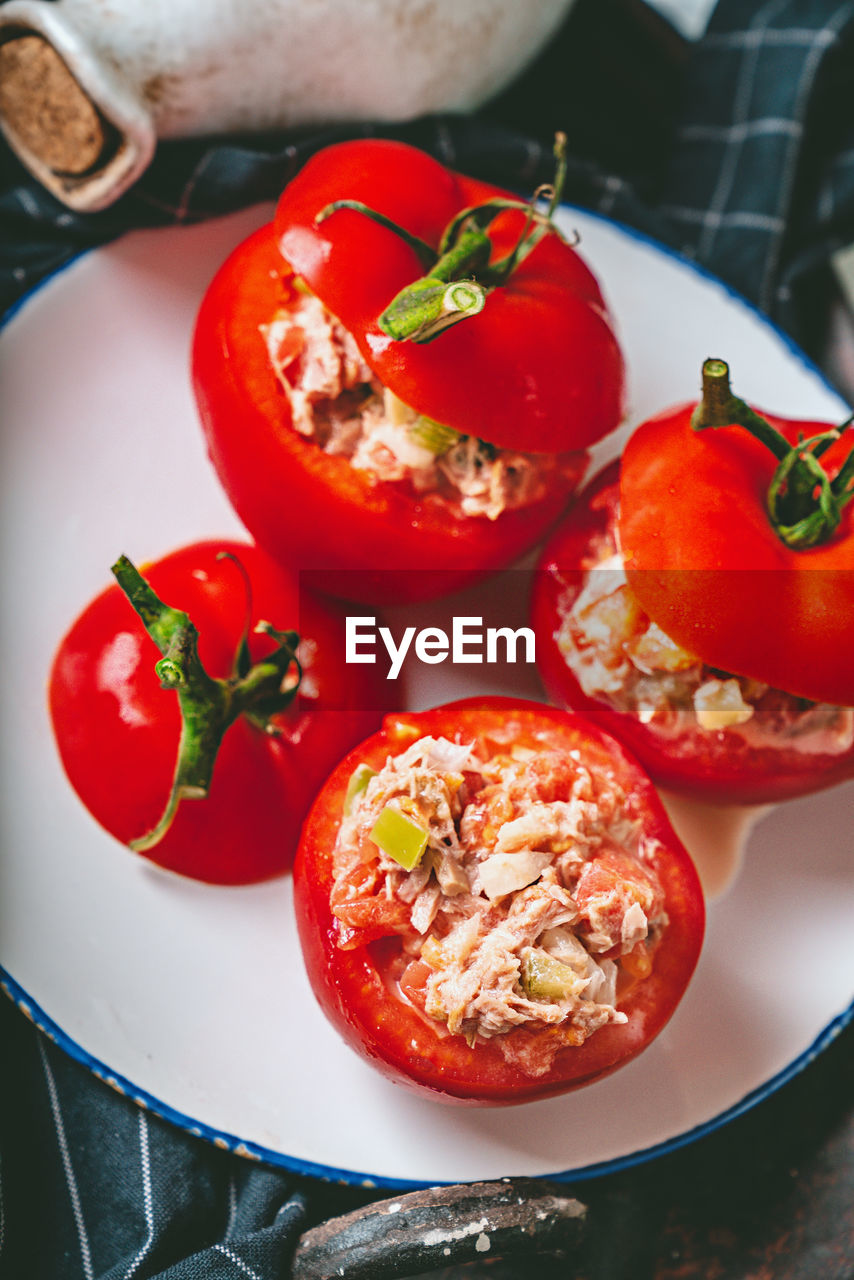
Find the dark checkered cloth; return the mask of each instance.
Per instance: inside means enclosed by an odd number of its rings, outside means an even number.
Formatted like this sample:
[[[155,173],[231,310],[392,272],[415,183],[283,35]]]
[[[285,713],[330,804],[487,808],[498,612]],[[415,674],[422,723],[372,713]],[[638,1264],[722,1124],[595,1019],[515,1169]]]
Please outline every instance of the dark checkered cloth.
[[[567,199],[645,230],[726,279],[809,348],[816,349],[831,253],[854,241],[854,120],[850,92],[854,62],[854,5],[847,0],[720,0],[706,34],[681,61],[675,37],[670,47],[637,30],[637,13],[623,0],[586,0],[524,79],[477,116],[431,118],[395,128],[362,126],[308,131],[294,137],[165,143],[137,186],[110,210],[89,216],[70,213],[27,178],[6,151],[0,181],[0,309],[73,255],[133,228],[199,220],[275,196],[311,153],[332,141],[370,131],[401,137],[425,148],[453,167],[525,191],[552,177],[551,139],[556,128],[566,129],[574,153],[567,183]]]
[[[555,128],[566,128],[574,153],[567,185],[567,199],[646,230],[726,279],[808,346],[814,345],[816,310],[822,303],[830,254],[854,241],[854,119],[849,97],[854,53],[854,4],[830,0],[720,0],[705,37],[691,49],[684,66],[675,51],[649,45],[630,48],[637,31],[615,28],[615,17],[637,17],[617,0],[586,0],[531,71],[495,103],[474,117],[432,118],[396,128],[341,127],[291,137],[164,144],[137,187],[108,211],[92,215],[71,214],[25,176],[7,151],[4,155],[0,207],[0,307],[7,306],[70,256],[134,227],[194,221],[275,197],[308,156],[326,143],[364,132],[378,132],[411,140],[457,168],[525,191],[552,176],[551,138]]]
[[[524,191],[552,176],[551,139],[556,128],[567,130],[572,150],[567,199],[634,225],[690,255],[734,285],[814,351],[820,341],[830,288],[829,256],[854,240],[854,3],[827,0],[720,0],[705,38],[687,51],[628,0],[588,0],[580,5],[530,73],[476,117],[429,119],[383,132],[415,142],[460,169]],[[121,1098],[49,1043],[0,996],[0,1068],[3,1074],[0,1116],[0,1271],[5,1278],[139,1280],[272,1280],[290,1275],[294,1246],[308,1224],[366,1202],[370,1193],[328,1187],[241,1160],[197,1141]],[[29,180],[7,151],[0,156],[0,302],[5,308],[72,255],[136,227],[194,221],[275,196],[310,153],[330,141],[369,130],[340,128],[275,138],[164,144],[138,185],[109,211],[87,216],[70,214]],[[623,1270],[612,1252],[608,1270],[587,1269],[590,1277],[642,1276],[642,1269]],[[373,1276],[404,1274],[378,1252]],[[622,1239],[622,1266],[635,1267],[631,1234]],[[635,1221],[622,1200],[621,1221]],[[544,1257],[537,1274],[552,1275]],[[572,1275],[570,1263],[553,1274]]]

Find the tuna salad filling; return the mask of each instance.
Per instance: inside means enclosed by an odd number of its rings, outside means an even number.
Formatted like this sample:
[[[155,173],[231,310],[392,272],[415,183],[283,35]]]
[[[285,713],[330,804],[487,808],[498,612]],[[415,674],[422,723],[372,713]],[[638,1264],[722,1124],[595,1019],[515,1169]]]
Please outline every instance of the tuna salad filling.
[[[353,773],[335,849],[331,904],[341,948],[354,948],[394,934],[401,940],[399,963],[391,968],[397,996],[412,1003],[440,1034],[462,1035],[470,1045],[494,1041],[507,1059],[534,1077],[547,1071],[560,1048],[580,1045],[602,1026],[628,1021],[619,1006],[622,993],[651,974],[656,946],[667,923],[663,892],[653,866],[654,845],[626,815],[626,796],[612,778],[592,775],[577,756],[540,744],[461,743],[424,736],[375,772],[363,764]]]
[[[416,496],[439,495],[457,515],[496,518],[504,511],[536,504],[556,480],[578,478],[578,455],[531,454],[501,449],[419,415],[381,384],[364,360],[352,335],[328,312],[318,298],[294,285],[292,297],[261,330],[275,377],[288,400],[294,429],[326,452],[346,458],[352,466],[383,481],[406,484]]]
[[[675,643],[646,615],[627,583],[613,528],[592,550],[589,562],[584,563],[585,577],[582,591],[573,597],[567,592],[555,640],[583,692],[620,712],[630,714],[664,737],[675,737],[692,730],[736,734],[754,747],[786,748],[814,754],[843,754],[854,744],[854,708],[817,703],[781,691],[759,681],[713,669]]]

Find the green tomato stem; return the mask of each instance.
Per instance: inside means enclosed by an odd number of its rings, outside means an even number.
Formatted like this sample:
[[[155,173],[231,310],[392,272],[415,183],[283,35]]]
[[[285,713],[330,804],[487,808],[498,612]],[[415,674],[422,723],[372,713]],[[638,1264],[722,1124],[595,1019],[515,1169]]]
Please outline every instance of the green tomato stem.
[[[562,195],[567,167],[565,134],[557,133],[554,150],[556,167],[554,182],[538,190],[529,202],[501,196],[463,210],[450,221],[441,236],[438,251],[385,215],[357,200],[343,199],[330,203],[316,215],[315,222],[319,224],[341,209],[355,210],[397,235],[417,253],[427,273],[398,292],[378,319],[380,329],[395,341],[429,342],[450,326],[481,313],[490,290],[505,284],[510,275],[548,232],[561,235],[551,219]],[[526,211],[528,216],[522,232],[511,254],[491,264],[492,245],[487,231],[495,219],[507,209]],[[546,214],[536,208],[536,200],[543,198],[550,200]]]
[[[348,199],[342,199],[332,202],[323,208],[315,217],[315,223],[319,224],[339,210],[347,209],[361,213],[398,236],[414,250],[428,270],[433,266],[439,256],[433,247],[401,226],[385,215],[359,201]]]
[[[819,459],[854,421],[854,414],[838,428],[832,428],[792,446],[782,433],[731,391],[728,365],[721,359],[706,359],[702,371],[703,394],[690,419],[694,430],[740,425],[771,451],[778,462],[766,498],[766,508],[775,533],[785,545],[795,550],[805,550],[828,541],[840,524],[842,508],[854,495],[854,450],[832,482]]]
[[[431,275],[402,290],[380,317],[380,329],[396,340],[410,339],[421,344],[431,341],[447,328],[479,313],[485,305],[486,293],[482,286],[473,280],[456,281],[448,284]]]
[[[477,269],[489,262],[490,242],[485,232],[474,226],[463,231],[456,243],[440,257],[427,275],[402,289],[380,316],[379,325],[386,334],[398,341],[410,339],[419,343],[428,342],[449,326],[479,313],[483,308],[486,298],[485,289],[473,278]]]
[[[155,847],[167,832],[182,800],[204,798],[209,792],[215,761],[225,732],[242,713],[269,733],[271,716],[285,709],[297,692],[300,671],[295,652],[300,639],[295,632],[280,633],[263,623],[259,627],[279,641],[279,647],[242,675],[236,674],[227,679],[214,678],[206,672],[198,653],[198,631],[187,614],[163,603],[129,559],[122,555],[112,569],[115,578],[163,656],[154,666],[163,687],[176,692],[181,714],[181,732],[171,788],[162,815],[151,830],[129,842],[131,848],[140,853]]]
[[[779,460],[785,458],[791,448],[788,442],[769,422],[758,414],[743,400],[733,394],[730,385],[729,366],[721,359],[707,359],[702,366],[702,398],[692,414],[691,425],[696,430],[722,426],[741,425],[770,449]]]

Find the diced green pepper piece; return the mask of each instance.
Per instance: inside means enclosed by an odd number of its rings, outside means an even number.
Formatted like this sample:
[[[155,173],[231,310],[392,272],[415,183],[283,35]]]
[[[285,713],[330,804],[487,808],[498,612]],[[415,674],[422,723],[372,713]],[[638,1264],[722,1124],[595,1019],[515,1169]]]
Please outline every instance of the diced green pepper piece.
[[[343,810],[345,817],[350,815],[357,799],[364,792],[372,778],[378,773],[365,763],[360,763],[351,775],[345,796]]]
[[[544,952],[531,949],[522,956],[521,977],[524,990],[529,996],[553,1000],[565,998],[578,988],[579,975],[570,967]]]
[[[388,804],[379,815],[370,833],[370,839],[385,853],[408,871],[412,870],[420,860],[427,844],[428,832]]]
[[[437,456],[444,454],[461,438],[461,434],[454,429],[424,416],[420,415],[414,423],[409,427],[409,436],[413,442]]]

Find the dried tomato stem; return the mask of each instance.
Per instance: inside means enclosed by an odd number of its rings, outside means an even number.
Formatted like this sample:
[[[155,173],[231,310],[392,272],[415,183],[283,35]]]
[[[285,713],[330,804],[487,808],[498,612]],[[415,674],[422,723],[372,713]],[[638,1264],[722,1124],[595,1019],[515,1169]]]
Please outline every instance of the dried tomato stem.
[[[729,367],[723,360],[710,358],[705,361],[702,368],[702,398],[692,414],[691,425],[696,430],[722,426],[741,425],[769,448],[780,461],[787,455],[791,447],[785,437],[741,399],[732,393],[730,385]]]
[[[843,506],[854,497],[854,447],[845,462],[832,481],[832,488],[839,504]],[[854,424],[854,413],[838,427],[838,435],[841,435]],[[822,447],[817,447],[814,451],[817,457],[824,451]],[[829,447],[828,443],[824,448]]]
[[[818,459],[854,421],[854,414],[838,428],[833,428],[791,445],[784,435],[731,391],[728,365],[720,359],[706,359],[702,369],[703,395],[692,415],[691,424],[695,431],[724,426],[741,425],[770,450],[778,461],[766,498],[766,508],[775,533],[785,545],[795,550],[806,550],[829,540],[840,523],[842,508],[854,495],[854,450],[833,481]]]
[[[428,274],[403,288],[391,301],[378,319],[380,329],[395,341],[429,342],[450,326],[481,312],[490,289],[501,286],[548,232],[561,235],[551,220],[562,194],[567,168],[565,134],[557,133],[554,149],[556,167],[554,183],[539,189],[530,202],[500,196],[458,212],[445,229],[437,250],[386,216],[359,201],[344,198],[330,203],[315,216],[318,224],[339,210],[356,210],[400,237],[417,253]],[[492,245],[487,230],[500,213],[510,209],[524,211],[528,215],[520,237],[510,255],[490,264]],[[536,200],[547,197],[550,206],[545,214],[536,209]]]
[[[315,217],[315,223],[319,224],[339,210],[348,209],[361,213],[398,236],[414,250],[429,271],[439,256],[433,247],[383,214],[360,201],[349,199],[339,199],[324,207]]]
[[[552,220],[563,193],[567,170],[566,147],[567,140],[565,133],[557,132],[553,152],[556,163],[555,181],[536,189],[528,207],[528,217],[520,237],[512,252],[503,259],[490,265],[488,272],[488,282],[493,285],[503,284],[518,266],[532,251],[548,231],[558,232]],[[536,202],[541,199],[549,199],[549,204],[545,216],[537,210]]]
[[[488,262],[491,242],[483,231],[473,228],[461,234],[459,241],[439,259],[428,275],[401,290],[379,318],[380,329],[396,340],[410,339],[420,343],[429,341],[450,325],[477,314],[482,310],[486,299],[486,291],[474,277],[476,270]]]
[[[269,728],[269,717],[284,709],[294,697],[300,677],[295,651],[299,641],[295,632],[279,633],[263,623],[260,627],[279,641],[279,647],[259,662],[225,680],[209,676],[198,655],[198,631],[188,615],[163,603],[129,559],[122,555],[111,571],[163,656],[154,666],[163,688],[176,691],[181,713],[181,734],[171,788],[162,816],[151,830],[129,842],[132,849],[143,853],[156,845],[169,830],[181,800],[205,798],[209,791],[215,761],[225,732],[242,713],[264,728]]]

